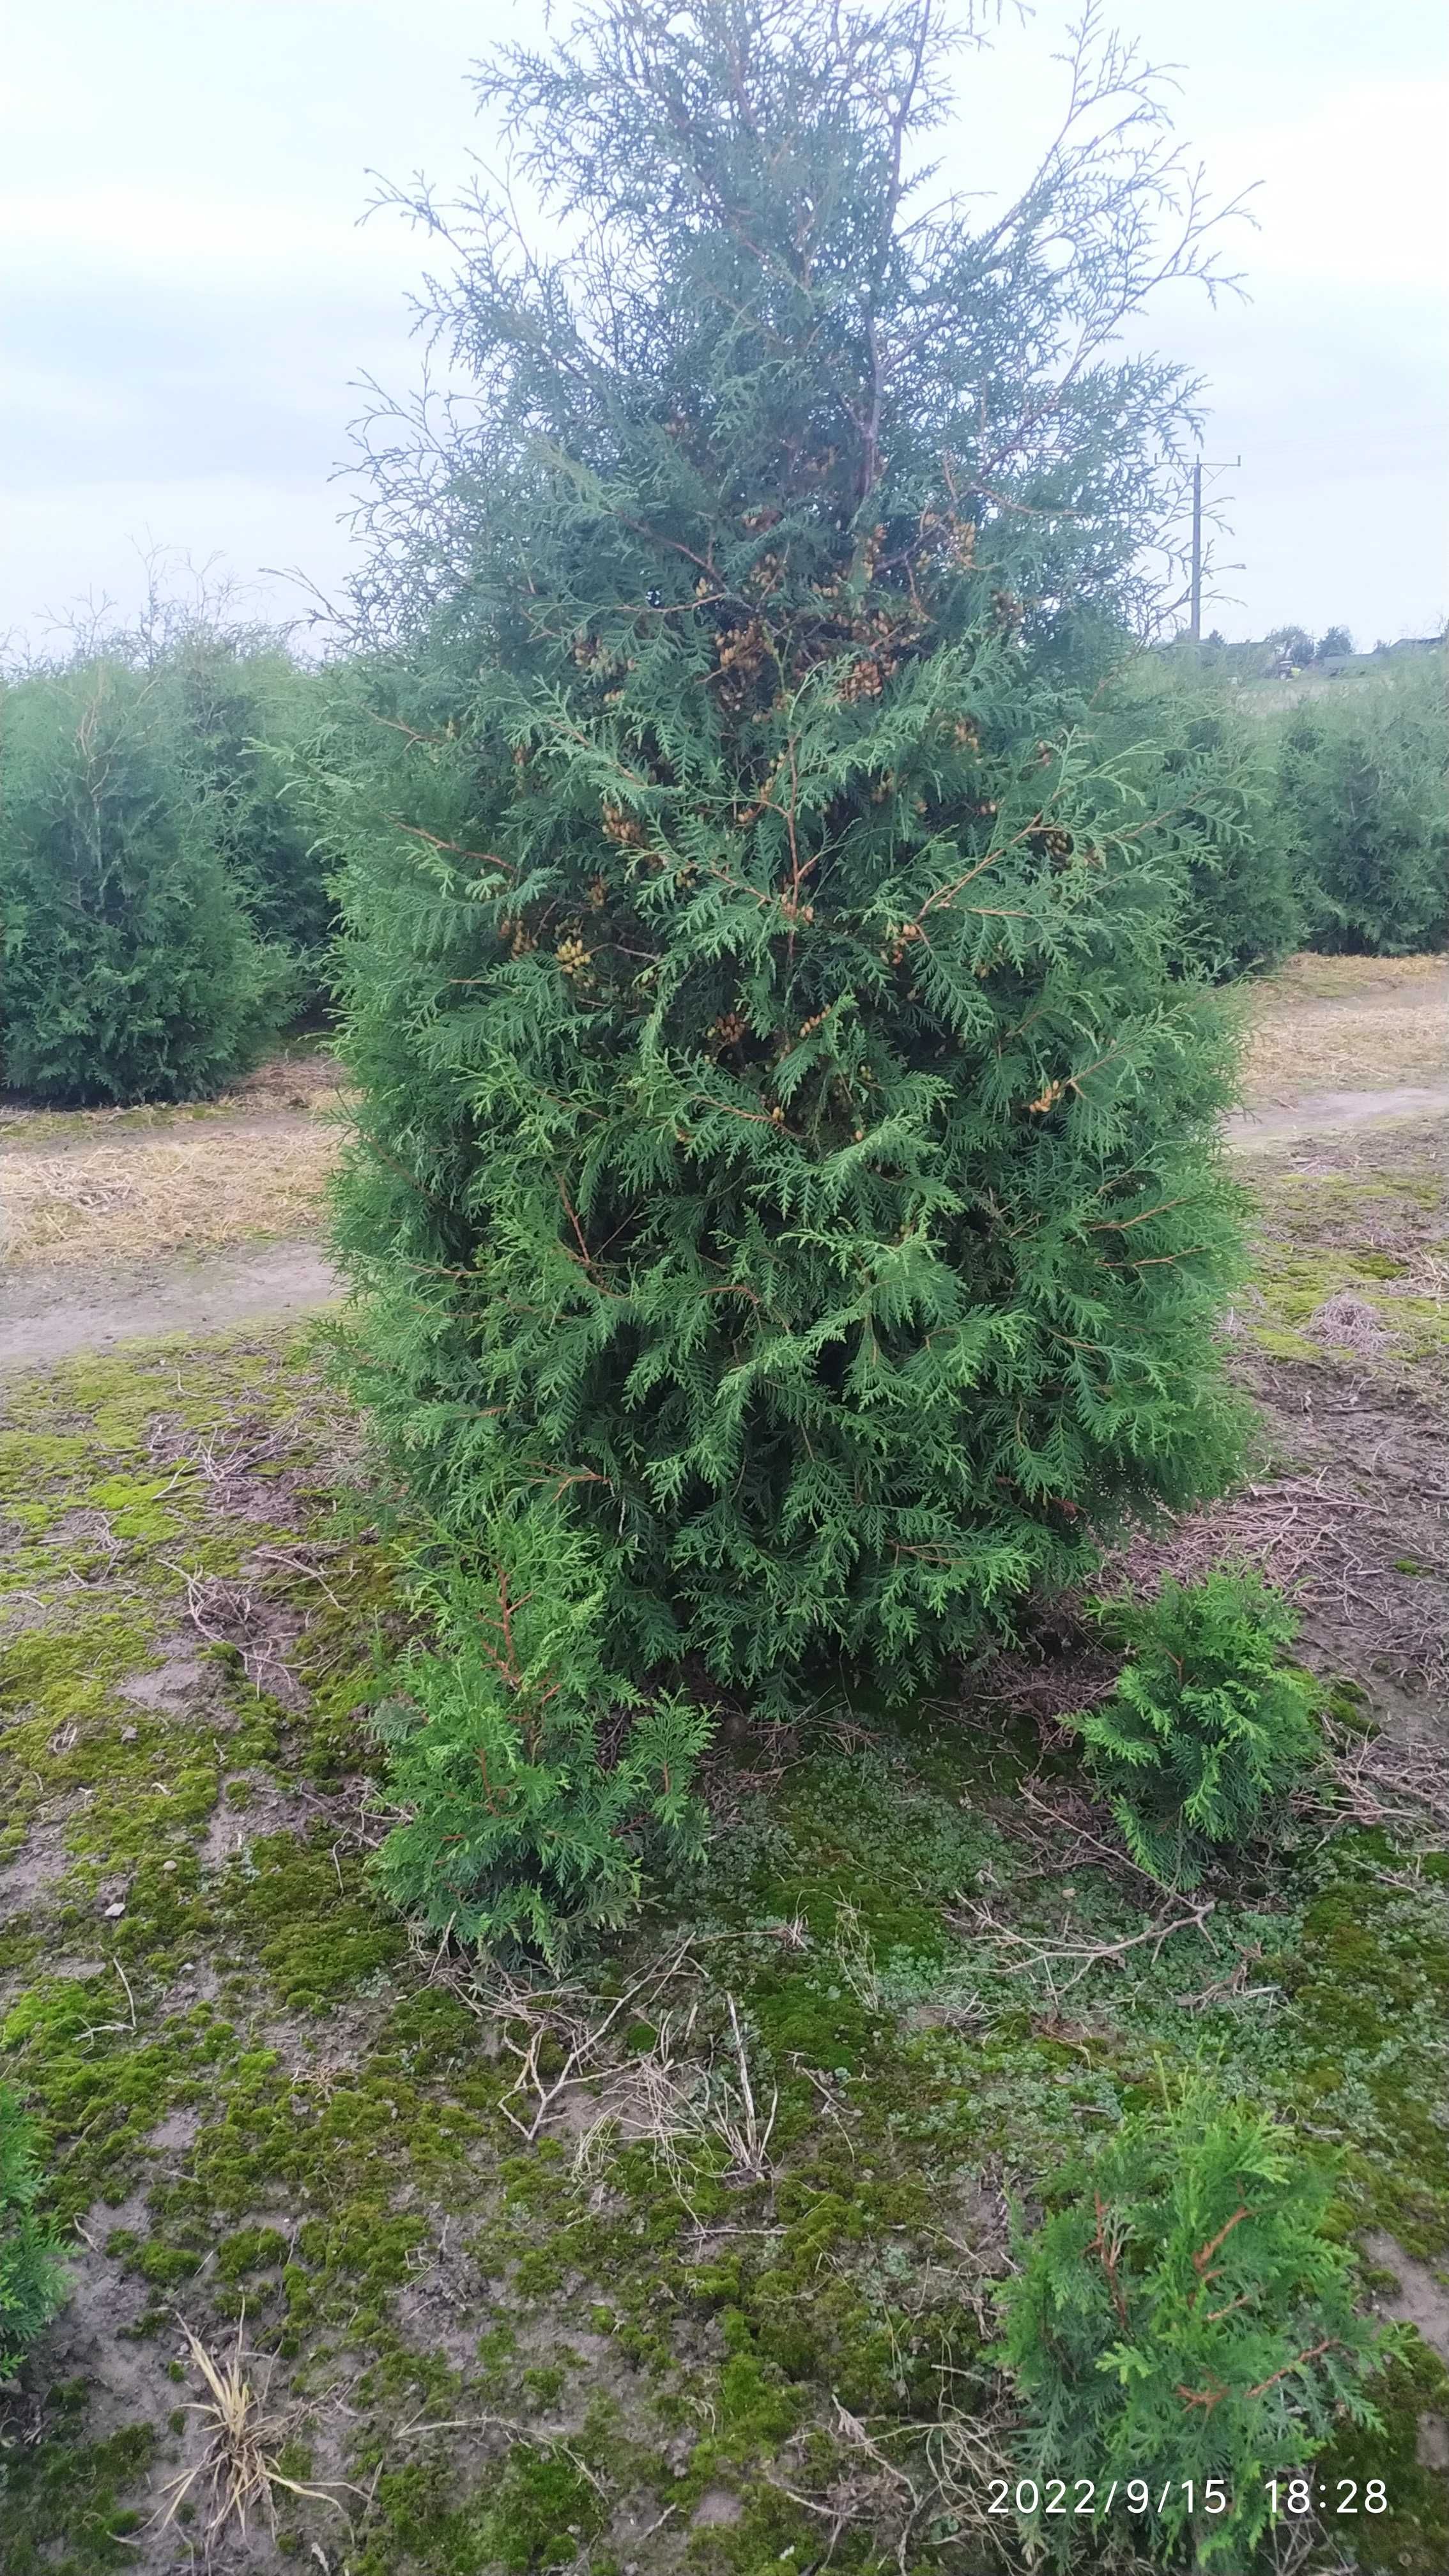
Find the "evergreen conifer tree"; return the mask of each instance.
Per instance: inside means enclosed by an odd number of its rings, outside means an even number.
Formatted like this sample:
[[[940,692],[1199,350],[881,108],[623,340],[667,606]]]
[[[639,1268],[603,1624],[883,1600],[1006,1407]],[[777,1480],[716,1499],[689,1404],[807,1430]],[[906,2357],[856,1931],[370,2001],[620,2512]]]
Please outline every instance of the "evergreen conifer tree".
[[[1402,2347],[1401,2335],[1357,2311],[1353,2258],[1333,2227],[1334,2170],[1306,2158],[1293,2131],[1202,2077],[1175,2098],[1130,2109],[1092,2155],[1054,2177],[1044,2222],[1019,2244],[1020,2264],[1001,2295],[1005,2331],[997,2356],[1013,2376],[1022,2413],[1014,2441],[1017,2465],[1032,2483],[1015,2488],[1022,2524],[1040,2554],[1056,2564],[1114,2564],[1109,2501],[1143,2480],[1153,2516],[1150,2566],[1242,2576],[1274,2564],[1259,2548],[1276,2502],[1269,2482],[1306,2469],[1345,2423],[1381,2431],[1370,2383]],[[1051,2511],[1052,2481],[1085,2500],[1103,2554],[1084,2547],[1082,2521]]]
[[[807,0],[609,0],[548,55],[509,51],[480,81],[558,226],[556,258],[526,248],[500,205],[413,208],[449,250],[433,316],[477,398],[376,429],[372,572],[361,599],[383,652],[358,670],[351,748],[329,745],[330,831],[345,867],[351,1062],[362,1100],[339,1234],[358,1286],[357,1381],[430,1504],[472,1535],[544,1495],[608,1548],[607,1651],[627,1671],[688,1656],[772,1706],[813,1659],[843,1655],[896,1681],[978,1636],[1032,1585],[1071,1580],[1122,1513],[1214,1486],[1237,1439],[1212,1352],[1212,1319],[1238,1264],[1236,1211],[1212,1142],[1233,1069],[1213,997],[1171,971],[1184,870],[1130,774],[1094,749],[1085,695],[1143,617],[1192,391],[1175,369],[1112,346],[1162,276],[1212,275],[1202,202],[1181,168],[1150,73],[1087,22],[1062,133],[1015,207],[982,222],[934,188],[921,141],[946,115],[955,42],[937,0],[831,9]]]
[[[1177,934],[1185,962],[1224,982],[1278,964],[1303,935],[1303,912],[1279,789],[1276,747],[1263,722],[1235,705],[1231,693],[1175,660],[1144,655],[1098,696],[1097,741],[1121,759],[1155,821],[1164,860],[1178,859],[1184,871],[1184,902]]]
[[[159,668],[160,682],[174,712],[182,761],[231,887],[262,941],[287,951],[296,963],[297,999],[311,1002],[322,988],[333,913],[294,756],[314,721],[322,680],[298,666],[276,634],[197,617],[178,631]]]
[[[285,960],[258,943],[230,890],[152,674],[104,657],[30,675],[6,690],[0,757],[0,1065],[6,1082],[39,1098],[85,1104],[193,1097],[212,1091],[245,1065],[287,996]]]
[[[1094,1784],[1107,1796],[1136,1866],[1174,1887],[1196,1886],[1210,1860],[1265,1833],[1291,1790],[1309,1779],[1322,1748],[1316,1717],[1323,1693],[1310,1674],[1287,1659],[1299,1622],[1290,1604],[1250,1568],[1224,1564],[1190,1586],[1165,1577],[1156,1598],[1102,1601],[1096,1611],[1109,1636],[1129,1649],[1115,1691],[1105,1703],[1067,1719],[1083,1743]]]
[[[42,2188],[35,2133],[17,2094],[6,2084],[0,2084],[0,2383],[7,2381],[22,2359],[27,2346],[59,2310],[66,2293],[59,2241],[33,2213]]]
[[[1289,716],[1280,743],[1280,798],[1313,948],[1330,953],[1399,955],[1441,948],[1449,938],[1449,777],[1446,773],[1445,663],[1437,654],[1397,674],[1352,687],[1349,696],[1306,701]]]

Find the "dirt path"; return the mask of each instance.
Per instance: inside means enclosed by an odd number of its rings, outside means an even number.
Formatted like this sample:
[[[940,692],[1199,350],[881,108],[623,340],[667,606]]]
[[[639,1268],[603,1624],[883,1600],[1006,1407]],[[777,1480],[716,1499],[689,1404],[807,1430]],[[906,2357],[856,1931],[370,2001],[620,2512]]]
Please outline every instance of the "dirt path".
[[[1319,1132],[1337,1133],[1364,1126],[1381,1127],[1408,1120],[1427,1119],[1449,1114],[1449,1082],[1429,1085],[1358,1091],[1348,1090],[1326,1092],[1288,1103],[1263,1102],[1238,1112],[1226,1122],[1224,1132],[1230,1144],[1240,1151],[1304,1138]]]
[[[295,1240],[200,1256],[164,1251],[144,1261],[81,1263],[73,1246],[64,1264],[23,1263],[0,1280],[0,1371],[48,1366],[85,1351],[105,1350],[122,1341],[177,1332],[199,1334],[313,1311],[342,1293],[340,1277],[315,1242]],[[1330,1092],[1287,1105],[1269,1103],[1241,1111],[1226,1124],[1227,1140],[1242,1154],[1308,1137],[1449,1115],[1449,1083],[1391,1090]]]
[[[122,1341],[179,1332],[202,1334],[262,1319],[280,1319],[314,1310],[341,1293],[339,1276],[314,1242],[282,1242],[201,1258],[174,1257],[80,1269],[76,1265],[20,1267],[0,1282],[0,1371],[49,1366],[82,1352],[105,1350]]]

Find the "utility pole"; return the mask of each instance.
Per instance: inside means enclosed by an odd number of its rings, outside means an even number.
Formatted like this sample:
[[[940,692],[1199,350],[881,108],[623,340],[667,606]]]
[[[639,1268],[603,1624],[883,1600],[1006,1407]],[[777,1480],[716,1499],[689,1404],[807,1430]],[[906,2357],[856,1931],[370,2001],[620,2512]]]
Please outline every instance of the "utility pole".
[[[1201,640],[1202,530],[1202,478],[1205,461],[1210,472],[1241,469],[1241,455],[1232,461],[1208,461],[1196,458],[1193,465],[1192,504],[1190,617],[1189,632],[1190,638],[1195,644]]]

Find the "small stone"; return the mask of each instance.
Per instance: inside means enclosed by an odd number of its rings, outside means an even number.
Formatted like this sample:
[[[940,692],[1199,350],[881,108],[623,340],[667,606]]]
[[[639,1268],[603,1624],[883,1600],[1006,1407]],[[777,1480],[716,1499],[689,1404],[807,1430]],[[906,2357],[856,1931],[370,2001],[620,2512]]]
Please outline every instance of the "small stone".
[[[126,1725],[121,1731],[121,1742],[129,1742],[136,1740],[139,1731],[136,1725]]]
[[[124,1901],[117,1900],[104,1909],[105,1919],[112,1920],[120,1919],[124,1915],[126,1910]]]
[[[168,1860],[163,1866],[163,1874],[169,1874],[175,1871],[177,1865],[174,1860]]]

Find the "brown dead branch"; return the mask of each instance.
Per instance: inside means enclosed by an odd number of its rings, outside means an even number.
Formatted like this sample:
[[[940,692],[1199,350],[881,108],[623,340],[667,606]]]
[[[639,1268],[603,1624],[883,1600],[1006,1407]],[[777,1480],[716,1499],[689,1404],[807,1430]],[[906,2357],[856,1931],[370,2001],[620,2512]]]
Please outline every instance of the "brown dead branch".
[[[550,2121],[564,2111],[571,2095],[604,2072],[611,2040],[658,2000],[681,1971],[694,1946],[693,1936],[686,1936],[667,1956],[630,1981],[616,1998],[600,1998],[577,1983],[541,1989],[495,1964],[480,1975],[450,1958],[446,1934],[433,1960],[430,1980],[447,1984],[471,2012],[492,2026],[502,2051],[515,2060],[517,2071],[499,2106],[512,2127],[531,2145]]]
[[[1027,1952],[1027,1956],[1002,1960],[1003,1974],[1023,1974],[1045,1967],[1049,1973],[1057,1963],[1074,1962],[1074,1973],[1055,1991],[1069,1992],[1099,1965],[1119,1960],[1129,1952],[1147,1946],[1155,1963],[1165,1943],[1180,1931],[1196,1929],[1207,1937],[1206,1925],[1217,1904],[1215,1898],[1192,1904],[1170,1919],[1149,1924],[1142,1930],[1113,1942],[1047,1944],[1040,1947],[999,1920],[985,1903],[977,1900],[947,1916],[973,1939],[988,1938],[1006,1947]]]

